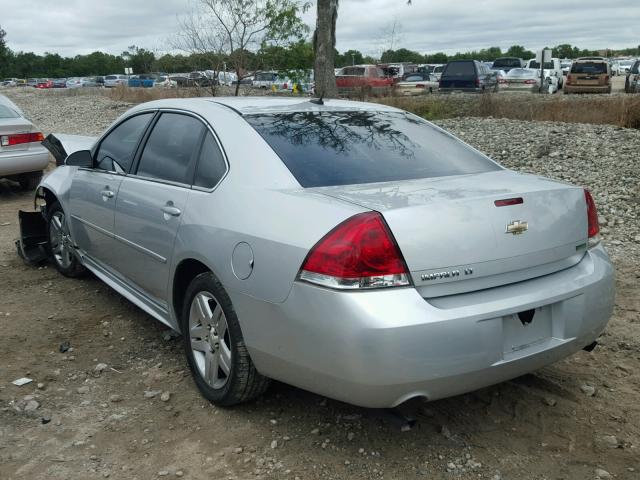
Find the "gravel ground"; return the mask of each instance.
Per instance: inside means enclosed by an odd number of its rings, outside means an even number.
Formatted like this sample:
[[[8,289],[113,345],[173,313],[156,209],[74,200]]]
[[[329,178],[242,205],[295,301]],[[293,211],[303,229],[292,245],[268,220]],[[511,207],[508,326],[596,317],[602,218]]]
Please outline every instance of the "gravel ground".
[[[190,378],[180,343],[162,326],[96,279],[73,280],[62,277],[50,267],[35,269],[22,265],[11,243],[18,233],[16,210],[30,208],[32,198],[7,181],[0,181],[0,316],[2,364],[0,368],[0,479],[154,479],[159,478],[354,479],[637,479],[640,468],[640,331],[638,199],[638,156],[640,132],[593,125],[535,123],[489,119],[458,119],[437,122],[506,166],[584,185],[592,190],[601,213],[604,241],[616,264],[618,293],[613,317],[594,353],[580,352],[570,358],[529,375],[451,399],[406,407],[419,421],[413,430],[402,433],[371,411],[333,401],[278,383],[256,402],[231,409],[219,409],[202,400]],[[94,95],[67,95],[28,91],[9,94],[45,132],[97,134],[129,106]],[[26,375],[34,381],[19,388],[10,382]],[[59,346],[68,341],[71,348],[62,354]]]

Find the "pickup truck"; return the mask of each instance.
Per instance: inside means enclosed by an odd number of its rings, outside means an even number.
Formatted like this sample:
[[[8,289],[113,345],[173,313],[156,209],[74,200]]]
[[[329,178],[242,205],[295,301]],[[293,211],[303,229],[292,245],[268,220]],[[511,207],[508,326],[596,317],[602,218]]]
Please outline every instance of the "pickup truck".
[[[356,65],[342,68],[336,77],[336,83],[339,94],[344,95],[362,94],[368,96],[375,94],[385,95],[390,93],[394,82],[393,78],[389,78],[384,74],[383,70],[375,65]]]
[[[563,70],[560,59],[558,58],[552,58],[550,62],[544,62],[544,78],[548,77],[557,79],[557,88],[561,89],[564,83]],[[540,64],[534,59],[529,59],[526,64],[526,68],[535,69],[540,70]]]

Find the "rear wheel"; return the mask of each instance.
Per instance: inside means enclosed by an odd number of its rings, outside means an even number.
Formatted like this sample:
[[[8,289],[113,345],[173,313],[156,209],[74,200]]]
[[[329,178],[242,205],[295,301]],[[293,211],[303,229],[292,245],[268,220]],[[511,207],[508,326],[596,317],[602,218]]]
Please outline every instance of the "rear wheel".
[[[67,218],[64,211],[58,202],[54,202],[48,209],[47,234],[50,258],[55,267],[59,272],[68,277],[80,277],[86,273],[86,269],[80,262],[73,249],[73,242],[70,235]]]
[[[248,353],[234,308],[228,295],[219,281],[211,272],[198,275],[187,289],[181,317],[181,326],[188,363],[196,384],[203,396],[213,403],[222,406],[230,406],[250,400],[263,393],[268,387],[270,380],[258,373]]]

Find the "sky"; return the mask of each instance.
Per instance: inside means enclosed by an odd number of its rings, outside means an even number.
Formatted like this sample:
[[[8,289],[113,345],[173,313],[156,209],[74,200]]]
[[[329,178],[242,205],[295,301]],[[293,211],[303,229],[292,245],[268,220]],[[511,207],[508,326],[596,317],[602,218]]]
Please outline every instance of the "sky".
[[[337,25],[337,47],[339,51],[355,49],[372,56],[378,56],[386,49],[403,47],[423,53],[468,51],[498,45],[504,49],[515,44],[522,45],[532,50],[564,43],[590,49],[633,47],[639,45],[640,0],[413,0],[409,7],[404,0],[341,0]],[[192,0],[65,0],[59,3],[48,0],[30,0],[26,9],[14,0],[0,0],[0,25],[7,33],[6,42],[13,51],[53,52],[65,56],[90,53],[96,49],[117,55],[133,44],[160,53],[174,51],[174,39],[179,30],[180,19],[193,10]],[[315,1],[303,17],[312,28],[315,22]]]

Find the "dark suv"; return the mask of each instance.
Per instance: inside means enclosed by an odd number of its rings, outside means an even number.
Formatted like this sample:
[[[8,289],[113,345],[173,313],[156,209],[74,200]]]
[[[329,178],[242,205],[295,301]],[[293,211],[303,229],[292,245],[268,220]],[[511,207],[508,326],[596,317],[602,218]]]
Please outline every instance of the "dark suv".
[[[625,93],[636,93],[640,92],[640,60],[636,60],[626,74],[625,87]]]
[[[445,67],[440,78],[439,87],[439,92],[451,92],[455,91],[483,93],[484,92],[497,91],[498,87],[498,83],[497,74],[484,64],[474,60],[456,60],[448,63]]]

